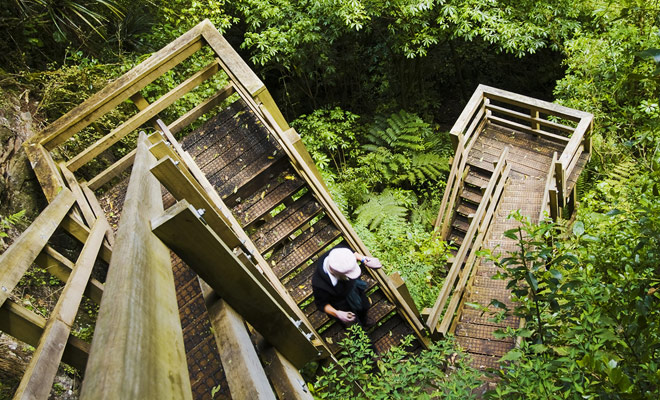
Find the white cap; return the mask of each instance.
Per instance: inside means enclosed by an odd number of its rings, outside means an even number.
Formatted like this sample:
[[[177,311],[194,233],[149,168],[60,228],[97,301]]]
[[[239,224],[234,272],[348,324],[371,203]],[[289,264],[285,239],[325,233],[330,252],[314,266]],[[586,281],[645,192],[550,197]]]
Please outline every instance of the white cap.
[[[331,250],[327,257],[328,267],[331,272],[336,275],[344,275],[350,279],[356,279],[361,275],[361,271],[354,254],[353,251],[347,248],[336,248]]]

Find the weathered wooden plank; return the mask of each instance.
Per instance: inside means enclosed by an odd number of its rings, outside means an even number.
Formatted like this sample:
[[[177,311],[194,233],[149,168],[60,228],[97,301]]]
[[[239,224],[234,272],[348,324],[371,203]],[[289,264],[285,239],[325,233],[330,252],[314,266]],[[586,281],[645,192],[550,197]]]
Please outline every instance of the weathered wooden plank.
[[[253,275],[234,254],[199,218],[194,208],[182,200],[178,205],[169,209],[166,213],[152,221],[153,232],[193,269],[229,304],[238,312],[261,334],[296,366],[300,367],[317,356],[318,352],[306,336],[306,332],[301,331],[294,323],[289,313],[283,309],[279,299],[273,298],[269,292]]]
[[[530,113],[535,116],[528,115],[502,107],[489,104],[485,107],[490,110],[501,114],[532,123],[529,127],[525,126],[525,128],[530,128],[532,132],[537,133],[543,136],[548,135],[547,138],[551,140],[555,140],[564,143],[570,141],[569,137],[554,134],[541,130],[540,127],[535,127],[540,125],[549,127],[564,132],[569,136],[574,130],[574,128],[566,125],[543,119],[538,117],[539,113],[538,110],[531,109]],[[490,119],[493,119],[492,115]]]
[[[73,268],[74,264],[50,246],[45,246],[45,247],[35,260],[35,263],[63,282],[67,282]],[[100,303],[103,292],[103,284],[92,277],[88,282],[84,294],[99,305]]]
[[[415,311],[419,318],[421,318],[419,311],[410,293],[405,282],[398,271],[396,271],[389,275],[389,276],[394,286],[401,296],[409,305],[412,310]]]
[[[207,210],[204,214],[204,219],[227,246],[233,249],[241,245],[241,243],[231,228],[228,221],[223,220],[221,211],[216,209],[214,204],[209,201],[206,197],[183,173],[168,155],[157,162],[151,169],[152,174],[158,179],[177,200],[185,199],[197,209]]]
[[[38,346],[41,337],[46,323],[46,319],[21,306],[10,299],[8,299],[0,308],[0,330],[13,337],[32,346]],[[68,336],[62,357],[62,361],[71,366],[78,369],[82,373],[85,369],[88,357],[90,345],[86,342],[74,336]]]
[[[276,399],[245,325],[243,318],[230,306],[222,299],[217,299],[208,309],[214,334],[222,362],[232,398],[237,399]]]
[[[194,88],[217,73],[219,68],[217,61],[214,61],[184,81],[143,110],[139,112],[98,141],[91,146],[87,148],[67,162],[67,166],[71,171],[75,171],[100,154],[128,134],[139,128],[143,124],[151,119]]]
[[[58,169],[48,151],[40,144],[29,140],[24,143],[23,147],[30,161],[33,170],[41,186],[47,200],[51,202],[65,185],[64,181],[61,177]]]
[[[60,170],[66,181],[69,188],[72,192],[81,211],[86,224],[91,227],[95,221],[96,217],[84,194],[76,178],[72,172],[66,167],[65,163],[59,163]]]
[[[73,194],[69,189],[64,188],[46,208],[0,257],[0,304],[1,306],[43,248],[75,201]]]
[[[83,182],[81,186],[82,191],[94,214],[97,218],[101,218],[107,221],[107,216],[106,218],[105,212],[98,201],[93,191]],[[108,222],[105,238],[106,236],[106,243],[110,246],[114,246],[114,232]]]
[[[224,100],[233,94],[235,90],[233,86],[230,84],[218,90],[218,91],[211,96],[181,116],[169,125],[167,126],[174,135],[179,132],[196,120],[204,114],[210,111]]]
[[[105,234],[107,222],[103,219],[99,219],[94,222],[89,237],[84,246],[76,263],[44,328],[39,344],[35,350],[14,396],[15,399],[47,399],[49,394],[56,374],[74,321],[98,253]]]
[[[245,88],[252,97],[256,96],[266,88],[263,83],[246,63],[242,59],[229,43],[226,41],[209,20],[204,20],[198,25],[205,40],[218,56],[225,71],[235,82]]]
[[[274,388],[275,392],[280,400],[313,400],[313,397],[308,388],[298,369],[283,356],[273,346],[268,346],[261,350],[260,353],[266,373],[270,378]]]
[[[526,108],[533,108],[543,113],[557,116],[569,120],[577,122],[581,119],[590,115],[590,114],[556,104],[537,99],[507,91],[484,85],[478,85],[484,91],[484,96],[490,99]]]
[[[473,94],[461,113],[456,121],[450,131],[456,135],[463,135],[465,129],[468,123],[472,118],[475,112],[481,107],[483,99],[483,93],[484,85],[479,85]],[[464,143],[470,139],[463,138]]]
[[[202,23],[193,28],[189,31],[163,48],[75,108],[48,126],[37,135],[33,141],[43,143],[48,149],[52,149],[72,136],[127,99],[166,72],[190,56],[202,47],[201,28]]]
[[[138,149],[125,199],[116,239],[115,252],[109,267],[104,293],[99,312],[89,360],[81,393],[81,399],[119,398],[180,399],[192,399],[191,388],[186,363],[185,353],[171,266],[169,249],[151,232],[150,219],[162,213],[160,184],[148,171],[155,161],[148,151],[147,135],[141,134],[138,140]]]

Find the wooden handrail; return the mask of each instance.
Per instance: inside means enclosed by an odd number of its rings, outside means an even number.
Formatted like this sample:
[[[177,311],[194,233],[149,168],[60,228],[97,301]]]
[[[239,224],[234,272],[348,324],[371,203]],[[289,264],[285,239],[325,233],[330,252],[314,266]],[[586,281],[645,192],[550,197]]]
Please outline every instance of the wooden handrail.
[[[465,235],[463,242],[456,255],[453,263],[446,277],[437,299],[426,322],[427,327],[433,332],[436,332],[438,321],[451,292],[460,270],[479,227],[482,219],[488,207],[490,197],[494,190],[506,163],[505,160],[510,147],[506,147],[501,154],[489,183],[482,198],[487,200],[481,202],[469,227]]]
[[[445,336],[449,329],[455,313],[463,296],[467,282],[470,277],[477,260],[477,250],[481,248],[484,238],[490,227],[491,222],[497,207],[511,168],[511,164],[506,164],[500,176],[496,178],[498,182],[491,197],[490,195],[487,200],[488,207],[483,216],[479,218],[481,220],[478,229],[478,233],[473,243],[471,252],[461,272],[459,281],[453,291],[452,297],[441,321],[438,332]]]

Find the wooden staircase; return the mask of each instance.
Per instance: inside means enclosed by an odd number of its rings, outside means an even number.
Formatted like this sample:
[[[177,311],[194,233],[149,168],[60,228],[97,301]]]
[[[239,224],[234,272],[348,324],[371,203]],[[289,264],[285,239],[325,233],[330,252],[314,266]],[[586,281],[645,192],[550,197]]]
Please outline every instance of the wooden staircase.
[[[476,257],[476,250],[489,249],[495,254],[505,255],[506,251],[516,251],[516,242],[503,236],[504,232],[520,224],[507,216],[517,210],[534,224],[548,218],[569,217],[574,207],[576,182],[591,154],[590,132],[593,115],[486,86],[480,85],[451,131],[456,145],[456,152],[436,227],[441,238],[452,241],[459,246],[450,262],[449,272],[434,307],[428,313],[427,325],[432,334],[438,337],[451,333],[455,334],[458,342],[470,355],[475,366],[482,368],[498,368],[498,359],[515,346],[514,339],[497,339],[492,332],[508,327],[517,328],[522,324],[518,317],[510,315],[496,321],[484,308],[496,313],[496,309],[490,305],[493,298],[512,308],[510,292],[506,288],[507,282],[491,279],[497,272],[494,262]],[[479,305],[477,309],[465,304]]]

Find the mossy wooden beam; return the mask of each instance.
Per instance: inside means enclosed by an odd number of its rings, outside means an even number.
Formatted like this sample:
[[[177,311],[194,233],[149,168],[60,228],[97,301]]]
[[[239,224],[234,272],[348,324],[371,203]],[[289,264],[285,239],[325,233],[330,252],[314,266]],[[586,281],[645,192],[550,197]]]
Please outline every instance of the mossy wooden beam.
[[[43,143],[47,149],[52,149],[92,123],[121,103],[128,99],[140,90],[177,65],[201,48],[203,44],[201,29],[204,23],[200,23],[189,31],[160,50],[125,74],[48,126],[32,139],[32,143]]]
[[[113,164],[97,175],[88,182],[88,187],[93,190],[95,190],[99,188],[112,179],[118,176],[132,165],[134,161],[136,150],[134,149],[119,160]]]
[[[275,298],[270,295],[269,291],[241,262],[238,258],[200,217],[195,208],[183,199],[160,216],[152,221],[153,232],[166,244],[229,304],[274,346],[297,367],[301,367],[307,362],[318,356],[318,351],[310,341],[312,334],[300,330],[297,326],[302,326],[302,321],[293,321]]]
[[[84,381],[82,386],[81,399],[191,399],[192,395],[174,286],[169,250],[151,231],[150,220],[163,212],[160,185],[149,171],[155,160],[148,150],[146,135],[140,133],[137,152],[115,241],[114,252],[109,268]]]
[[[48,399],[61,359],[86,287],[105,234],[107,221],[101,219],[97,219],[75,265],[45,326],[39,343],[33,354],[15,394],[13,399]]]
[[[75,201],[73,194],[69,189],[64,188],[25,231],[19,237],[0,257],[0,305],[2,305],[38,255],[72,206]]]
[[[246,327],[244,319],[230,306],[222,299],[216,299],[208,309],[213,331],[224,368],[225,374],[232,398],[237,399],[276,399],[274,394]]]
[[[65,185],[57,167],[54,162],[50,154],[41,144],[35,142],[27,141],[22,145],[30,161],[31,166],[41,186],[47,201],[51,202]]]
[[[32,346],[38,346],[41,337],[46,323],[46,319],[21,306],[9,299],[0,308],[0,330],[13,337]],[[71,366],[78,369],[82,373],[85,369],[88,357],[90,345],[86,342],[74,336],[69,336],[66,343],[62,357],[62,361]]]
[[[214,61],[190,77],[143,110],[142,110],[91,146],[87,148],[67,162],[67,166],[71,171],[75,171],[130,133],[137,129],[191,90],[218,72],[219,66],[218,62]]]

